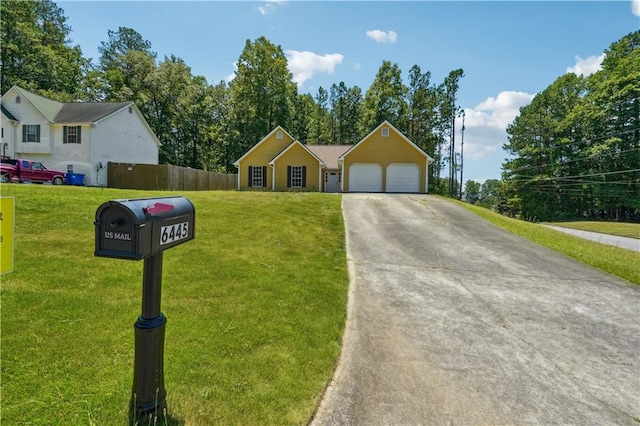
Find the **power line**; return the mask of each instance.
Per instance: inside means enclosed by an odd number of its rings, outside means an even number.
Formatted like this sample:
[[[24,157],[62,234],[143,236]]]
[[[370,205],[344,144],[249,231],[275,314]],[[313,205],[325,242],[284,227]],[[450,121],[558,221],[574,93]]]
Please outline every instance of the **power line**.
[[[610,175],[616,174],[627,173],[631,173],[640,171],[640,168],[636,169],[631,169],[615,171],[589,174],[585,174],[570,176],[560,176],[556,177],[552,176],[546,177],[535,176],[531,177],[509,179],[509,181],[514,182],[519,182],[517,181],[526,182],[536,181],[555,180],[565,180],[579,178]]]
[[[585,198],[591,198],[598,199],[607,197],[610,198],[619,198],[624,197],[628,195],[634,195],[637,193],[633,191],[599,191],[596,193],[592,193],[583,191],[576,189],[570,189],[561,191],[557,191],[550,189],[536,189],[531,191],[531,193],[546,194],[564,195],[579,196]]]
[[[574,181],[569,182],[561,182],[557,184],[548,184],[546,183],[542,185],[538,185],[535,187],[542,187],[546,186],[551,187],[572,187],[585,185],[589,186],[596,185],[629,185],[638,182],[632,181]]]
[[[561,166],[567,164],[572,163],[609,156],[616,156],[621,154],[625,154],[631,152],[640,152],[640,147],[638,148],[633,148],[626,150],[621,151],[614,153],[608,152],[600,154],[563,161],[562,161],[556,164]],[[552,166],[557,163],[548,163],[546,164],[538,165],[534,165],[524,166],[520,168],[509,170],[512,174],[513,173],[524,170],[543,168]]]

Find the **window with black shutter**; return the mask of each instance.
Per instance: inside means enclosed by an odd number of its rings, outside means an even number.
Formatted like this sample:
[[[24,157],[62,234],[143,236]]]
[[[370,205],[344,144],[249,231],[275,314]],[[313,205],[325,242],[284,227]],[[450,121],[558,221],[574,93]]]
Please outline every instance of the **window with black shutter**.
[[[266,187],[267,183],[266,166],[249,166],[248,181],[248,187]]]
[[[81,126],[63,126],[63,143],[67,144],[81,144]]]
[[[287,186],[294,188],[301,188],[306,187],[306,166],[288,166],[287,171]]]
[[[23,132],[22,133],[22,142],[40,142],[40,125],[23,125],[22,128]]]

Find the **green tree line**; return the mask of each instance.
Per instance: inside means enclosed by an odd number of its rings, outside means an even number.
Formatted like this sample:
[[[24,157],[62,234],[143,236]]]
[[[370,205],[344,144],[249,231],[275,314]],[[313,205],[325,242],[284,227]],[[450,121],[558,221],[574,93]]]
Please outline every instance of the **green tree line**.
[[[193,75],[188,65],[175,55],[159,59],[153,50],[152,43],[132,28],[122,27],[109,31],[98,49],[100,54],[97,63],[83,57],[80,46],[73,46],[69,38],[71,32],[62,9],[50,0],[0,2],[1,35],[2,43],[0,89],[3,94],[14,84],[59,101],[134,101],[161,142],[159,162],[223,172],[235,172],[234,161],[279,124],[305,144],[354,144],[384,120],[389,121],[436,160],[431,171],[432,192],[449,193],[456,184],[455,179],[441,179],[440,174],[448,165],[450,178],[455,165],[451,165],[455,117],[460,109],[456,104],[458,85],[463,75],[463,69],[452,70],[440,85],[431,82],[431,73],[415,65],[409,71],[406,83],[398,65],[389,61],[383,61],[370,87],[365,90],[357,86],[349,87],[343,82],[335,83],[328,88],[319,87],[316,93],[299,93],[282,48],[263,37],[247,41],[238,59],[235,77],[231,82],[210,83],[202,76]]]
[[[532,220],[558,220],[574,218],[640,221],[640,31],[636,31],[615,42],[606,50],[601,70],[586,77],[568,73],[560,77],[544,90],[536,95],[530,104],[520,109],[520,113],[507,128],[508,143],[503,146],[510,157],[503,163],[503,180],[502,184],[503,208],[509,214]]]

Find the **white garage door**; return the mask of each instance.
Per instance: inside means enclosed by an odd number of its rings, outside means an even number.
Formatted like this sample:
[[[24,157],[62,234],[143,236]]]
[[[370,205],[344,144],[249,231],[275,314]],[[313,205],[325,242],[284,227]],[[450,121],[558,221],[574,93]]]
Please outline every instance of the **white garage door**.
[[[349,192],[382,192],[382,166],[379,164],[374,164],[354,163],[349,168],[349,186],[348,188]]]
[[[387,167],[386,180],[386,192],[413,193],[418,193],[420,189],[420,168],[415,164],[391,164]]]

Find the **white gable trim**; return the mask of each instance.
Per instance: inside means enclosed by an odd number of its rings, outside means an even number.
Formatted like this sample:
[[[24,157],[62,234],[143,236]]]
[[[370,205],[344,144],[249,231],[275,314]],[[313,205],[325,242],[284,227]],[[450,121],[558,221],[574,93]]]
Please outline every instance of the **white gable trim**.
[[[395,132],[405,141],[409,144],[422,155],[425,156],[429,164],[433,163],[433,158],[431,157],[408,138],[394,126],[386,120],[378,126],[373,130],[359,142],[350,148],[342,155],[338,159],[339,162],[343,161],[353,150],[359,146],[380,129],[384,126],[388,126]]]
[[[42,112],[31,103],[28,98],[22,91],[20,87],[14,85],[1,97],[4,98],[9,96],[10,92],[15,91],[20,97],[20,101],[21,103],[26,101],[31,109],[37,113],[42,119],[44,121],[51,124],[51,122],[44,116]],[[56,102],[58,101],[53,101]]]
[[[3,118],[3,122],[4,121],[12,123],[12,125],[16,126],[19,122],[19,120],[15,120],[6,116],[4,112],[1,113],[1,114]]]
[[[264,142],[268,139],[274,134],[278,131],[281,131],[289,137],[290,139],[295,140],[285,129],[278,125],[276,128],[275,128],[268,134],[264,137],[248,151],[232,164],[237,168],[239,168],[239,163],[246,157],[255,150]]]
[[[321,167],[325,167],[325,166],[324,162],[320,159],[303,144],[299,141],[295,140],[291,143],[275,157],[268,163],[271,167],[275,166],[275,162],[296,144],[300,146],[314,158],[318,161]]]
[[[105,120],[119,113],[124,110],[132,107],[134,112],[152,137],[155,142],[160,147],[162,144],[155,134],[142,114],[134,102],[130,102],[129,104],[103,117],[91,124],[96,125]]]
[[[100,118],[91,124],[97,125],[95,124],[97,124],[124,110],[126,108],[132,107],[136,105],[132,102],[127,105],[124,106],[124,107],[114,111],[109,114],[105,116]]]

